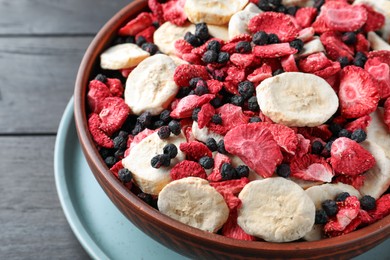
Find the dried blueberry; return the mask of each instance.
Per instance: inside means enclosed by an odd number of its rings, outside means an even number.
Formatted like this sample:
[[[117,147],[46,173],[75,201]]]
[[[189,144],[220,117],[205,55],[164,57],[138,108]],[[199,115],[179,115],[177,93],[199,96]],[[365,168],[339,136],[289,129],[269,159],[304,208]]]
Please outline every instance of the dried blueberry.
[[[258,116],[254,116],[249,119],[249,123],[253,123],[262,122],[262,121]]]
[[[360,202],[360,207],[364,210],[371,210],[375,209],[376,205],[376,199],[369,195],[365,195],[359,200]]]
[[[214,114],[211,119],[211,123],[212,122],[216,124],[221,125],[222,123],[222,119],[220,115],[218,114]]]
[[[142,36],[137,36],[139,37],[136,37],[135,43],[139,46],[141,46],[145,43],[147,42],[146,38]]]
[[[205,86],[200,85],[196,87],[194,91],[195,95],[201,96],[205,94],[209,93],[209,91],[207,87]]]
[[[258,31],[260,32],[256,32],[253,36],[253,40],[252,40],[254,44],[259,45],[266,45],[268,42],[268,35],[267,33],[263,31]]]
[[[206,41],[210,38],[209,31],[206,23],[199,23],[195,25],[195,36],[196,36],[201,39],[201,40]]]
[[[124,137],[120,135],[116,136],[113,140],[115,150],[116,149],[124,149],[126,148],[127,138]]]
[[[214,159],[210,157],[206,156],[203,157],[199,159],[199,164],[205,169],[209,169],[213,168],[214,164]]]
[[[286,178],[291,174],[291,170],[289,165],[284,163],[283,163],[279,165],[276,170],[277,175],[282,177]]]
[[[297,39],[293,40],[291,43],[290,41],[290,45],[293,49],[294,48],[298,50],[298,52],[302,51],[304,45],[303,41],[299,39]]]
[[[291,6],[287,7],[287,8],[285,13],[291,15],[291,16],[295,16],[296,12],[297,12],[298,8],[297,6]]]
[[[221,98],[217,97],[213,98],[210,102],[210,103],[214,108],[218,108],[218,107],[222,106],[222,102]]]
[[[351,195],[347,192],[343,192],[339,194],[335,197],[335,201],[338,202],[346,201],[345,200],[346,198],[350,196]]]
[[[229,180],[233,179],[237,175],[236,171],[232,165],[228,163],[223,163],[221,169],[221,175],[223,180]]]
[[[279,37],[275,34],[271,33],[269,34],[268,35],[268,44],[273,44],[280,43]]]
[[[97,80],[103,83],[106,83],[107,79],[107,77],[106,76],[102,74],[98,74],[95,78],[95,80]]]
[[[132,177],[132,173],[128,170],[129,169],[123,168],[119,170],[118,173],[119,181],[120,179],[123,183],[127,183],[131,181],[133,176]]]
[[[353,65],[363,68],[364,68],[364,66],[367,60],[367,56],[362,52],[356,52],[355,57],[353,61]]]
[[[221,64],[225,63],[229,61],[230,57],[229,53],[225,52],[220,52],[218,55],[217,63]]]
[[[165,145],[163,149],[163,153],[168,155],[171,159],[176,157],[178,153],[178,149],[177,149],[176,145],[175,145],[171,143],[166,145]]]
[[[311,146],[311,150],[312,154],[317,154],[317,155],[321,154],[322,151],[324,147],[323,146],[322,142],[318,141],[314,141]]]
[[[201,109],[199,108],[195,108],[192,113],[192,120],[197,122],[198,120],[198,113],[199,113]]]
[[[367,136],[366,132],[362,129],[360,129],[360,128],[352,132],[351,137],[351,139],[359,143],[364,141],[365,139],[366,141]]]
[[[351,137],[351,133],[346,129],[341,129],[338,134],[338,137],[345,137],[349,138]]]
[[[326,200],[321,203],[322,207],[325,211],[328,217],[331,217],[336,215],[338,211],[338,207],[336,202],[333,200]]]
[[[156,120],[158,121],[153,122],[153,127],[151,128],[156,129],[157,129],[165,125],[165,122],[161,120]]]
[[[320,209],[318,210],[316,210],[315,215],[315,224],[326,224],[328,221],[328,217],[325,211],[326,210]]]
[[[218,147],[217,143],[215,139],[210,137],[210,139],[209,137],[206,141],[206,145],[212,152],[217,151]]]
[[[160,114],[159,118],[164,122],[169,122],[171,119],[170,115],[170,111],[166,109],[164,110],[160,113]]]
[[[156,54],[156,53],[158,50],[158,46],[152,43],[147,42],[143,44],[142,44],[141,48],[145,51],[149,52],[152,55]]]
[[[285,72],[284,71],[283,69],[278,69],[276,70],[271,74],[274,76],[276,76]]]
[[[209,50],[205,52],[202,57],[202,61],[206,63],[210,63],[217,62],[218,58],[218,53],[212,50]]]
[[[249,175],[249,167],[245,165],[240,165],[234,170],[236,170],[237,178],[248,177]]]
[[[187,32],[184,37],[184,40],[188,42],[188,43],[194,47],[198,47],[202,45],[203,44],[202,40],[198,38],[198,37],[194,35],[190,32]]]
[[[238,91],[241,96],[245,99],[252,97],[255,91],[255,89],[253,83],[250,81],[243,81],[238,84]]]
[[[159,168],[163,166],[168,167],[170,164],[170,159],[169,155],[165,154],[159,154],[155,156],[151,159],[151,166],[154,168]]]
[[[346,56],[342,56],[338,58],[338,62],[340,63],[341,68],[343,68],[348,65],[349,65],[349,61],[347,57]]]
[[[244,97],[237,95],[233,96],[230,99],[230,103],[232,103],[234,105],[239,106],[243,106],[245,101]]]
[[[253,96],[248,99],[248,109],[251,111],[256,112],[260,110],[260,109],[259,105],[257,101],[257,97],[255,96]]]
[[[152,116],[150,112],[145,112],[141,114],[137,119],[137,123],[139,124],[143,127],[147,127],[151,125],[152,120]]]
[[[245,41],[241,41],[236,44],[235,49],[237,53],[247,53],[251,52],[252,48],[250,42]]]
[[[110,168],[117,162],[116,158],[113,156],[109,156],[104,159],[106,160],[104,160],[106,165]]]
[[[356,33],[352,32],[347,32],[342,35],[341,40],[345,43],[349,45],[353,45],[355,44],[357,40]]]
[[[181,132],[181,127],[179,122],[175,120],[173,120],[169,122],[168,126],[171,132],[175,135],[179,135]]]
[[[218,146],[217,151],[222,154],[227,154],[227,151],[225,149],[224,141],[223,139],[219,141],[217,145]]]
[[[221,46],[220,42],[215,40],[213,40],[209,42],[207,46],[207,50],[211,50],[218,53],[220,52]]]
[[[179,90],[176,96],[178,98],[182,98],[186,96],[188,96],[191,91],[191,88],[189,87],[182,87],[180,88],[179,89]]]
[[[165,139],[169,138],[171,132],[169,127],[167,126],[162,126],[158,131],[158,133],[157,133],[160,139]]]

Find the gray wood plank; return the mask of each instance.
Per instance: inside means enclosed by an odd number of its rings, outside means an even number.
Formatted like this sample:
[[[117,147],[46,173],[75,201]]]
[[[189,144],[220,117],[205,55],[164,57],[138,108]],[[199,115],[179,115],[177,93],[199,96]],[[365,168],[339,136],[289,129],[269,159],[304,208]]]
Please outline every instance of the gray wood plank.
[[[1,168],[0,173],[0,259],[87,259],[87,255],[73,234],[65,218],[59,202],[55,186],[53,170],[53,153],[55,137],[0,137],[0,162]]]
[[[85,50],[91,41],[92,37],[13,37],[0,39],[0,134],[15,133],[55,133],[63,111],[73,92],[74,84],[78,68]]]
[[[87,34],[96,33],[110,17],[124,6],[131,2],[131,0],[117,0],[113,1],[101,0],[82,0],[84,1],[75,0],[0,0],[0,34],[14,35],[25,34]]]

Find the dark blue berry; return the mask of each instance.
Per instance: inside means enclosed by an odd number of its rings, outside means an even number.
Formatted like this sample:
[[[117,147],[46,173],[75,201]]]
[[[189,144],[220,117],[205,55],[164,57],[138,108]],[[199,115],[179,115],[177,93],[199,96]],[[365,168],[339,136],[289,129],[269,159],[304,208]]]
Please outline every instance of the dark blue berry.
[[[201,86],[197,86],[194,90],[195,95],[201,96],[205,94],[209,93],[209,91],[207,87],[200,85]]]
[[[217,62],[218,58],[218,53],[212,50],[209,50],[205,52],[202,57],[202,61],[206,63],[210,63]]]
[[[248,99],[248,109],[251,111],[256,112],[260,110],[260,109],[259,105],[257,101],[257,97],[255,96],[253,96]]]
[[[195,25],[195,36],[196,36],[201,39],[201,40],[206,41],[210,38],[209,31],[206,23],[199,23]]]
[[[143,201],[149,205],[153,205],[153,199],[152,195],[145,193],[142,192],[137,195],[142,201]]]
[[[202,40],[197,37],[190,32],[187,32],[184,37],[184,40],[188,42],[191,46],[196,47],[198,47],[202,45],[203,44]]]
[[[158,131],[157,133],[160,139],[166,139],[170,137],[170,132],[171,134],[170,128],[167,126],[162,126]]]
[[[135,42],[138,46],[142,46],[143,44],[147,42],[146,38],[142,36],[138,36],[135,41]]]
[[[122,181],[123,183],[127,183],[131,181],[133,176],[132,177],[132,173],[128,170],[129,169],[123,168],[118,171],[118,176],[121,182]]]
[[[274,76],[276,76],[285,72],[284,71],[283,69],[278,69],[276,70],[271,74]]]
[[[319,10],[320,10],[320,9],[325,2],[325,0],[315,0],[314,3],[313,7]]]
[[[272,34],[268,34],[268,44],[273,44],[280,43],[279,37],[275,34],[271,33]]]
[[[318,210],[316,210],[315,215],[315,224],[326,224],[328,221],[328,217],[325,211],[326,210],[320,209]]]
[[[346,56],[342,56],[338,58],[338,62],[340,63],[341,68],[343,68],[348,65],[349,65],[349,61],[347,57]]]
[[[165,145],[163,149],[163,153],[167,155],[172,159],[176,157],[178,153],[178,149],[177,149],[176,145],[172,144],[172,143]]]
[[[321,153],[323,149],[324,148],[322,143],[319,141],[314,141],[311,146],[311,150],[312,154],[317,154],[317,155],[321,154]]]
[[[299,39],[297,39],[293,40],[291,43],[290,41],[290,45],[293,49],[294,48],[298,50],[298,52],[302,51],[304,45],[303,41]]]
[[[345,43],[349,45],[353,45],[355,44],[357,40],[356,35],[356,33],[352,32],[347,32],[342,35],[341,40]]]
[[[343,192],[339,194],[338,194],[335,199],[336,202],[340,202],[345,201],[346,198],[350,196],[351,195],[347,192]]]
[[[178,98],[182,98],[186,96],[188,96],[191,91],[191,88],[189,87],[182,87],[180,88],[179,89],[179,90],[176,96]]]
[[[291,15],[291,16],[295,16],[296,12],[297,12],[298,8],[297,6],[290,6],[288,7],[287,8],[287,9],[285,13]]]
[[[201,109],[199,108],[195,108],[192,113],[192,120],[197,122],[198,120],[198,113],[199,113]]]
[[[152,116],[150,112],[145,112],[141,114],[137,119],[137,123],[139,124],[143,127],[147,127],[151,125],[152,120]]]
[[[241,96],[245,99],[248,99],[254,95],[255,89],[253,83],[250,81],[243,81],[238,84],[238,91]]]
[[[214,164],[214,159],[210,157],[206,156],[203,157],[199,159],[199,164],[205,169],[209,169],[213,168]]]
[[[231,103],[234,105],[239,106],[243,106],[245,101],[244,97],[236,95],[234,96],[232,96],[230,100],[230,104]]]
[[[151,159],[151,166],[154,168],[159,168],[163,166],[168,167],[170,164],[170,159],[169,155],[163,154],[159,154],[155,156]]]
[[[263,31],[258,31],[260,32],[256,32],[253,36],[253,39],[252,40],[254,44],[259,45],[266,45],[268,42],[268,35],[267,33]]]
[[[236,173],[238,178],[247,177],[249,176],[249,167],[245,165],[238,165],[240,166],[236,167]]]
[[[222,123],[222,119],[220,115],[218,114],[214,114],[211,119],[211,123],[212,122],[216,124],[221,125]]]
[[[262,121],[259,117],[255,116],[251,117],[249,120],[249,122],[252,123],[262,122]]]
[[[122,136],[119,135],[117,136],[113,139],[114,147],[114,149],[125,149],[126,147],[127,142],[127,138],[126,138]]]
[[[247,53],[251,52],[252,48],[250,42],[245,41],[241,41],[236,44],[235,49],[237,53]]]
[[[366,132],[362,129],[360,129],[360,128],[352,132],[351,137],[351,139],[359,143],[364,141],[365,139],[366,141],[367,136]]]
[[[169,122],[168,126],[171,132],[175,135],[179,135],[181,132],[181,127],[179,122],[175,120],[173,120]]]
[[[167,121],[168,123],[171,119],[170,115],[170,111],[166,109],[161,112],[159,117],[160,119],[161,120],[166,123]]]
[[[132,131],[132,135],[136,135],[145,129],[146,128],[140,125],[142,124],[137,123],[136,124],[133,130]]]
[[[207,46],[207,50],[211,50],[216,52],[219,53],[221,48],[221,45],[219,41],[213,40],[209,42]]]
[[[191,78],[189,82],[189,86],[193,88],[195,88],[197,86],[198,82],[203,81],[204,81],[203,79],[199,77],[194,77],[196,78]]]
[[[287,7],[283,6],[285,5],[279,5],[281,6],[277,6],[275,9],[275,11],[281,13],[285,13],[287,11]]]
[[[259,0],[257,5],[258,5],[259,8],[263,11],[273,11],[274,7],[266,0]]]
[[[326,200],[321,203],[322,207],[326,213],[328,217],[331,217],[336,215],[338,211],[338,207],[336,201],[332,200]]]
[[[214,108],[218,108],[218,107],[222,106],[222,102],[221,98],[217,97],[213,98],[210,102],[210,103]]]
[[[282,177],[286,178],[291,174],[291,170],[289,165],[284,163],[283,163],[279,165],[276,170],[277,175]]]
[[[210,139],[209,137],[206,141],[206,145],[212,152],[217,151],[218,147],[217,143],[215,139],[210,137]]]
[[[329,126],[329,130],[331,131],[333,135],[337,137],[339,133],[342,129],[342,126],[340,124],[336,123],[331,123]]]
[[[152,43],[147,42],[143,44],[142,44],[141,48],[145,51],[149,52],[152,55],[156,54],[156,53],[158,50],[158,46]]]
[[[162,120],[158,120],[154,122],[153,123],[153,127],[151,128],[156,129],[157,129],[165,125],[165,122]]]
[[[157,29],[160,27],[160,23],[157,21],[155,21],[151,24]]]
[[[341,129],[338,134],[338,137],[345,137],[349,138],[351,137],[351,133],[346,129]]]
[[[360,207],[364,210],[372,210],[376,208],[376,199],[369,195],[365,195],[359,200],[360,202]]]
[[[98,74],[95,78],[95,80],[97,80],[103,83],[105,83],[107,81],[107,77],[106,76],[102,74]]]
[[[353,65],[363,68],[364,68],[364,66],[367,60],[367,56],[362,52],[356,52],[355,57],[353,61]]]
[[[222,154],[227,154],[227,151],[225,149],[224,141],[223,139],[219,141],[217,145],[218,146],[217,151]]]
[[[225,52],[220,52],[218,55],[217,63],[221,64],[225,63],[229,61],[230,57],[229,53]]]
[[[117,158],[116,160],[115,156],[110,156],[106,157],[104,161],[105,161],[105,164],[110,168],[117,162]]]
[[[229,180],[234,179],[237,175],[236,171],[232,165],[228,163],[223,163],[221,169],[221,175],[223,180]]]

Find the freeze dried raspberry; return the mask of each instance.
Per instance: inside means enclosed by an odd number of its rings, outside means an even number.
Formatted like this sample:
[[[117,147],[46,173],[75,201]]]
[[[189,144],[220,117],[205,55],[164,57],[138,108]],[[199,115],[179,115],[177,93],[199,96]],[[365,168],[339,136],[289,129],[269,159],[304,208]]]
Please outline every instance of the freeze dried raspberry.
[[[179,119],[180,118],[187,118],[192,116],[192,112],[195,108],[200,107],[204,104],[209,102],[216,96],[213,94],[205,94],[201,96],[195,95],[190,95],[185,97],[180,100],[179,101],[176,106],[173,110],[170,115],[173,118]]]
[[[355,52],[360,52],[367,53],[370,49],[370,44],[366,37],[363,34],[359,33],[356,36]]]
[[[267,78],[272,77],[272,68],[268,64],[264,63],[261,67],[256,69],[249,75],[248,75],[247,79],[252,82],[257,84]]]
[[[255,46],[253,49],[253,54],[261,58],[277,58],[297,53],[298,51],[297,49],[293,48],[288,44],[290,43],[276,43],[278,44],[273,44],[261,46]]]
[[[303,27],[301,28],[306,28],[311,26],[316,17],[318,12],[316,8],[312,7],[304,7],[299,9],[298,9],[295,15],[295,18],[299,26]]]
[[[119,79],[113,78],[107,78],[106,84],[109,89],[110,93],[111,91],[112,96],[118,97],[122,97],[123,95],[124,89],[122,83]]]
[[[201,108],[198,114],[198,127],[201,129],[209,123],[212,117],[215,113],[215,109],[214,108],[210,103],[205,103]]]
[[[343,32],[354,31],[360,29],[364,25],[367,20],[367,11],[363,6],[359,5],[350,5],[346,3],[335,1],[327,1],[321,8],[321,14],[327,26],[332,30]]]
[[[364,69],[370,73],[373,77],[373,79],[376,83],[381,100],[382,98],[386,98],[390,96],[390,67],[387,63],[381,62],[379,58],[375,57],[373,58],[369,58],[366,62],[364,66]]]
[[[297,138],[295,131],[290,128],[286,126],[279,124],[275,124],[264,122],[262,122],[258,124],[260,124],[269,129],[274,139],[283,151],[294,155],[297,148],[298,142],[298,136]]]
[[[101,120],[98,114],[94,113],[93,113],[89,115],[88,123],[88,127],[93,139],[97,145],[106,148],[113,148],[114,146],[113,140],[109,138],[109,136],[103,132],[100,128]]]
[[[188,177],[197,177],[205,179],[207,178],[207,175],[203,167],[198,163],[193,161],[185,160],[175,165],[170,171],[170,176],[172,180],[177,180]]]
[[[365,179],[365,175],[358,175],[354,176],[344,175],[338,175],[334,178],[334,182],[337,183],[339,182],[353,186],[354,188],[358,190],[363,186]]]
[[[235,53],[230,56],[230,61],[236,66],[240,68],[246,68],[250,66],[253,62],[255,57],[254,56],[253,54],[247,54]]]
[[[324,158],[317,155],[311,154],[306,154],[301,157],[296,157],[291,161],[290,166],[291,172],[290,176],[293,177],[309,181],[331,182],[334,175],[333,171],[331,167]]]
[[[355,217],[342,231],[332,230],[334,229],[338,229],[338,225],[337,221],[333,226],[331,225],[325,224],[328,225],[327,230],[329,230],[324,233],[330,237],[334,237],[339,236],[350,233],[351,232],[357,229],[362,223],[362,219],[358,217]]]
[[[326,50],[327,54],[332,60],[336,61],[341,57],[347,57],[349,61],[352,61],[354,56],[354,50],[344,43],[341,39],[341,34],[336,32],[330,31],[332,32],[327,32],[323,33],[320,37],[320,40],[324,46]]]
[[[349,123],[344,126],[345,129],[352,133],[354,131],[358,129],[363,129],[366,133],[367,128],[371,122],[372,119],[370,115],[366,115],[366,116],[361,117]]]
[[[108,97],[112,96],[112,94],[109,89],[103,82],[97,80],[93,80],[89,82],[87,97],[87,100],[88,106],[93,113],[100,113],[101,110],[103,106],[103,100]]]
[[[246,72],[244,68],[239,68],[234,66],[230,66],[227,71],[227,76],[224,81],[231,82],[235,85],[235,90],[237,86],[236,85],[241,82],[245,80],[246,76]],[[238,92],[230,90],[229,92],[233,93],[234,94],[238,94]],[[229,90],[228,88],[227,90]]]
[[[370,216],[376,221],[381,219],[390,214],[390,194],[385,194],[376,201],[376,208],[373,210],[367,211]]]
[[[299,28],[296,24],[293,17],[282,13],[272,12],[264,12],[255,16],[250,20],[248,24],[248,28],[250,32],[255,33],[259,31],[263,31],[268,34],[272,33],[277,35],[279,39],[283,42],[289,42],[293,40],[297,37],[299,32]]]
[[[222,119],[222,124],[216,124],[211,122],[208,124],[208,128],[212,131],[219,134],[223,135],[225,134],[231,129],[239,125],[246,124],[249,122],[249,117],[244,114],[241,107],[236,106],[228,103],[216,109],[216,113],[219,114]]]
[[[157,19],[160,24],[163,24],[165,22],[164,17],[163,9],[162,4],[159,3],[158,0],[148,0],[148,5],[150,10],[151,10],[153,14]]]
[[[231,163],[231,159],[226,155],[220,153],[216,153],[214,157],[214,165],[213,169],[211,173],[207,178],[210,182],[218,182],[222,180],[221,169],[221,168],[224,163]]]
[[[356,176],[370,169],[374,166],[376,162],[374,157],[357,142],[345,137],[340,137],[335,140],[332,145],[331,149],[331,153],[330,162],[335,172],[346,175]]]
[[[230,210],[234,210],[241,206],[241,201],[238,197],[233,194],[229,192],[221,191],[220,193],[223,197],[227,205]]]
[[[109,97],[103,100],[103,107],[99,114],[101,120],[100,129],[105,132],[109,137],[115,132],[119,130],[127,118],[130,113],[130,107],[125,103],[124,99],[117,97]]]
[[[238,179],[229,180],[218,182],[211,182],[210,185],[214,187],[218,192],[223,192],[235,194],[239,194],[246,184],[249,183],[249,179],[245,177]]]
[[[231,154],[239,156],[241,160],[258,174],[265,178],[272,176],[275,171],[277,166],[282,162],[283,156],[277,143],[274,139],[269,129],[260,123],[251,123],[237,126],[228,132],[224,138],[225,148]]]
[[[375,31],[376,31],[382,28],[385,23],[385,18],[383,14],[375,11],[372,7],[368,6],[369,5],[362,4],[362,6],[366,9],[367,13],[367,18],[366,22],[363,27],[364,32]]]
[[[184,11],[185,0],[172,0],[162,4],[163,14],[164,20],[168,21],[178,26],[183,26],[187,20],[187,17]]]
[[[298,72],[299,70],[296,63],[294,55],[288,55],[290,56],[286,56],[281,59],[281,63],[282,67],[285,72]]]
[[[388,98],[387,98],[384,104],[384,122],[387,126],[390,132],[390,97]]]
[[[341,115],[347,118],[356,118],[364,116],[376,110],[379,100],[379,95],[374,81],[371,75],[365,70],[359,67],[355,66],[346,66],[341,72],[339,92],[338,94],[339,98],[341,111]]]
[[[237,218],[238,212],[237,214],[237,209],[233,209],[235,210],[231,210],[229,216],[227,220],[222,228],[221,234],[226,237],[227,237],[240,240],[255,241],[256,239],[255,237],[248,234],[237,224]]]
[[[192,142],[182,143],[180,145],[180,150],[186,154],[186,156],[187,160],[196,161],[197,161],[201,158],[206,156],[208,157],[212,157],[212,153],[208,147],[204,144],[200,142],[196,141],[190,141]]]
[[[118,34],[122,36],[127,36],[129,35],[134,36],[136,35],[145,29],[150,26],[152,26],[153,21],[152,16],[150,13],[146,12],[141,12],[137,17],[130,21],[124,26],[119,29]]]
[[[324,53],[323,52],[319,52],[310,55],[300,60],[299,61],[299,68],[300,68],[302,72],[308,73],[312,73],[319,70],[323,69],[331,65],[332,61],[328,59]]]
[[[213,79],[205,81],[207,82],[208,89],[211,94],[217,94],[223,87],[223,83],[217,80]]]
[[[156,29],[156,27],[152,25],[151,25],[140,32],[136,34],[135,38],[136,40],[141,36],[145,38],[147,42],[153,42],[153,35]]]
[[[207,80],[210,78],[208,73],[206,69],[206,67],[200,65],[182,64],[177,67],[176,68],[174,74],[174,79],[175,83],[179,86],[189,86],[189,81],[193,78],[199,77],[203,79],[203,80]]]
[[[230,42],[232,43],[227,43],[222,46],[221,48],[221,52],[226,52],[230,54],[230,55],[234,53],[235,53],[236,49],[235,48],[237,43],[235,42]]]
[[[191,53],[193,46],[189,43],[183,39],[179,39],[174,42],[175,52],[177,56],[181,58],[183,54]]]

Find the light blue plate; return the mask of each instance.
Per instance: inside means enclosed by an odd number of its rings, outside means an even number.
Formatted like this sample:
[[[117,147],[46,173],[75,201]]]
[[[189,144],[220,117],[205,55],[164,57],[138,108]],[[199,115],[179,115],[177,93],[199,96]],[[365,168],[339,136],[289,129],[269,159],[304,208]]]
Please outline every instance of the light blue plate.
[[[59,126],[55,147],[54,162],[56,185],[61,204],[68,222],[79,241],[90,256],[95,259],[168,259],[173,260],[178,259],[182,260],[186,258],[174,252],[158,243],[144,234],[128,220],[123,215],[113,204],[96,181],[83,155],[76,133],[73,112],[73,99],[70,99]],[[388,240],[366,253],[354,259],[367,260],[377,259],[381,260],[390,259],[390,238]]]

